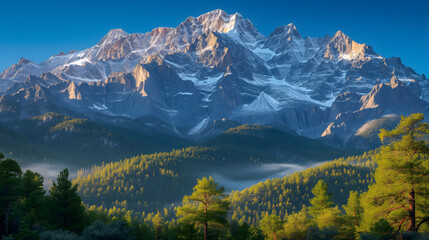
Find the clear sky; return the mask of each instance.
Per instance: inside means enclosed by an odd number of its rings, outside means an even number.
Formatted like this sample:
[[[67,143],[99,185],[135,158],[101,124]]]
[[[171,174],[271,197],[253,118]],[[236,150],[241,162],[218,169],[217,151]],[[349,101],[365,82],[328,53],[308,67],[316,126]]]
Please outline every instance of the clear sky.
[[[188,1],[170,0],[135,1],[131,0],[20,0],[0,0],[0,72],[24,57],[36,62],[40,62],[61,51],[67,52],[72,49],[81,50],[95,45],[110,29],[121,28],[129,33],[146,32],[157,27],[175,27],[189,16],[197,16],[215,9],[224,9],[229,15],[238,12],[252,21],[261,33],[268,35],[278,26],[294,23],[302,36],[318,36],[333,35],[337,30],[341,30],[357,42],[371,45],[375,51],[385,57],[399,56],[405,64],[415,69],[417,73],[429,75],[429,0],[403,0],[372,0],[350,1],[344,0],[284,1],[262,0],[255,1],[213,0]]]

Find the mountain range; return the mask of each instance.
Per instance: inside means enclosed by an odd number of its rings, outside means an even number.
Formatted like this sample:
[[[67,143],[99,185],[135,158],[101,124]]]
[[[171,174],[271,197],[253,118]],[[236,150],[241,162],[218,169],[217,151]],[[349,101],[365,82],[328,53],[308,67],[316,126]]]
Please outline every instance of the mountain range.
[[[189,17],[175,28],[160,27],[146,33],[127,33],[120,29],[111,30],[93,47],[80,51],[61,52],[40,63],[24,59],[0,73],[0,115],[3,122],[27,119],[50,112],[111,123],[119,119],[125,119],[156,129],[163,125],[162,130],[178,136],[197,140],[219,134],[230,126],[241,124],[260,124],[269,125],[310,138],[324,138],[339,139],[341,143],[352,141],[373,126],[375,121],[396,120],[398,116],[416,112],[426,113],[429,100],[429,82],[425,75],[418,74],[411,68],[404,65],[398,57],[386,58],[376,53],[371,46],[355,42],[340,30],[332,36],[316,37],[302,37],[293,24],[279,27],[267,37],[261,34],[251,22],[238,13],[229,15],[221,10],[215,10],[197,17]]]

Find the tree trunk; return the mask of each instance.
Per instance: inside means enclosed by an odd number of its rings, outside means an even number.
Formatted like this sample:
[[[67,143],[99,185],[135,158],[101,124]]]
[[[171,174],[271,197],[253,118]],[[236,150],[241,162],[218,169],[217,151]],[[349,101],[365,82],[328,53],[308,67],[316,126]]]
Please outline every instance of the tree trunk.
[[[409,201],[408,199],[409,205],[409,213],[410,223],[407,231],[416,231],[416,221],[415,217],[416,213],[415,206],[415,194],[414,189],[411,189],[411,191],[409,194]]]
[[[205,218],[204,227],[204,240],[208,240],[208,221],[207,217],[208,211],[208,196],[206,195],[203,197],[205,198],[204,207]]]
[[[159,240],[159,226],[156,226],[156,240]]]
[[[208,224],[209,223],[205,222],[204,227],[204,240],[208,240]]]

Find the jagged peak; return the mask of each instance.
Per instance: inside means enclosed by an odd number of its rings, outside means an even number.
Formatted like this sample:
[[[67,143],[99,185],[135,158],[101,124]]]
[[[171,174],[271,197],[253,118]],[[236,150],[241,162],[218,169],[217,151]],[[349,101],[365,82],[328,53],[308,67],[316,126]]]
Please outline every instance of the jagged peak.
[[[296,27],[293,23],[289,23],[288,25],[281,26],[275,29],[273,33],[271,33],[269,37],[275,37],[273,36],[283,35],[288,39],[296,38],[301,39],[302,37],[299,32],[298,32]]]
[[[208,30],[215,32],[227,33],[233,30],[237,30],[240,32],[247,32],[255,36],[259,34],[251,21],[243,18],[241,14],[237,13],[232,14],[228,14],[224,11],[220,9],[217,9],[201,15],[195,18],[190,16],[186,21],[181,24],[194,24],[202,26],[202,31],[204,32]]]
[[[108,33],[107,35],[116,36],[125,36],[130,35],[122,29],[120,28],[116,29],[111,29]]]
[[[19,62],[18,63],[19,65],[24,64],[30,63],[33,61],[24,58],[20,58]]]
[[[103,45],[111,43],[116,41],[122,38],[129,36],[131,34],[129,34],[122,29],[118,28],[120,29],[113,29],[109,31],[97,45]]]
[[[215,9],[215,10],[205,13],[197,17],[197,19],[200,18],[208,18],[210,19],[222,17],[227,17],[231,16],[227,14],[224,10],[220,9]]]
[[[61,51],[57,54],[53,56],[62,56],[67,54],[62,51]]]
[[[337,38],[344,39],[349,39],[349,36],[348,36],[343,32],[340,30],[338,30],[334,35],[332,38],[335,39],[339,39]]]

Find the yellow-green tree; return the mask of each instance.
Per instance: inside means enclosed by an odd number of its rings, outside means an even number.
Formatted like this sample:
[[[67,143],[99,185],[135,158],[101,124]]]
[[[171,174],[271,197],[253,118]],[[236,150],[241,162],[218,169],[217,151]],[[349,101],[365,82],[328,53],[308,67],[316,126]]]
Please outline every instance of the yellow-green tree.
[[[303,208],[297,213],[295,213],[288,215],[286,221],[284,225],[284,230],[283,234],[287,239],[291,239],[302,240],[306,239],[307,233],[311,223],[310,217],[308,213],[307,209],[304,205]]]
[[[379,135],[380,139],[384,145],[379,153],[376,157],[377,167],[374,178],[376,182],[369,187],[368,191],[365,195],[365,211],[364,220],[366,231],[379,219],[385,218],[398,230],[417,231],[423,223],[429,221],[429,207],[428,203],[429,195],[429,148],[426,138],[429,133],[429,123],[423,122],[424,114],[412,114],[407,117],[402,117],[400,122],[395,129],[389,131],[382,129]]]
[[[268,215],[268,214],[264,216],[264,217],[260,222],[260,228],[264,234],[267,240],[268,239],[279,239],[279,235],[280,236],[283,229],[283,221],[276,215]]]
[[[335,205],[332,199],[332,194],[328,191],[328,187],[326,183],[322,180],[319,180],[315,187],[311,190],[314,195],[315,195],[310,201],[311,205],[309,208],[309,213],[313,218],[317,218],[321,213],[327,209],[331,208]]]
[[[212,177],[207,178],[205,177],[197,180],[197,184],[193,189],[193,193],[189,196],[184,197],[182,206],[177,209],[177,216],[181,217],[181,222],[194,224],[196,226],[204,226],[204,239],[208,240],[208,231],[210,227],[223,227],[229,224],[226,217],[229,207],[229,202],[226,198],[223,187],[219,188]]]

